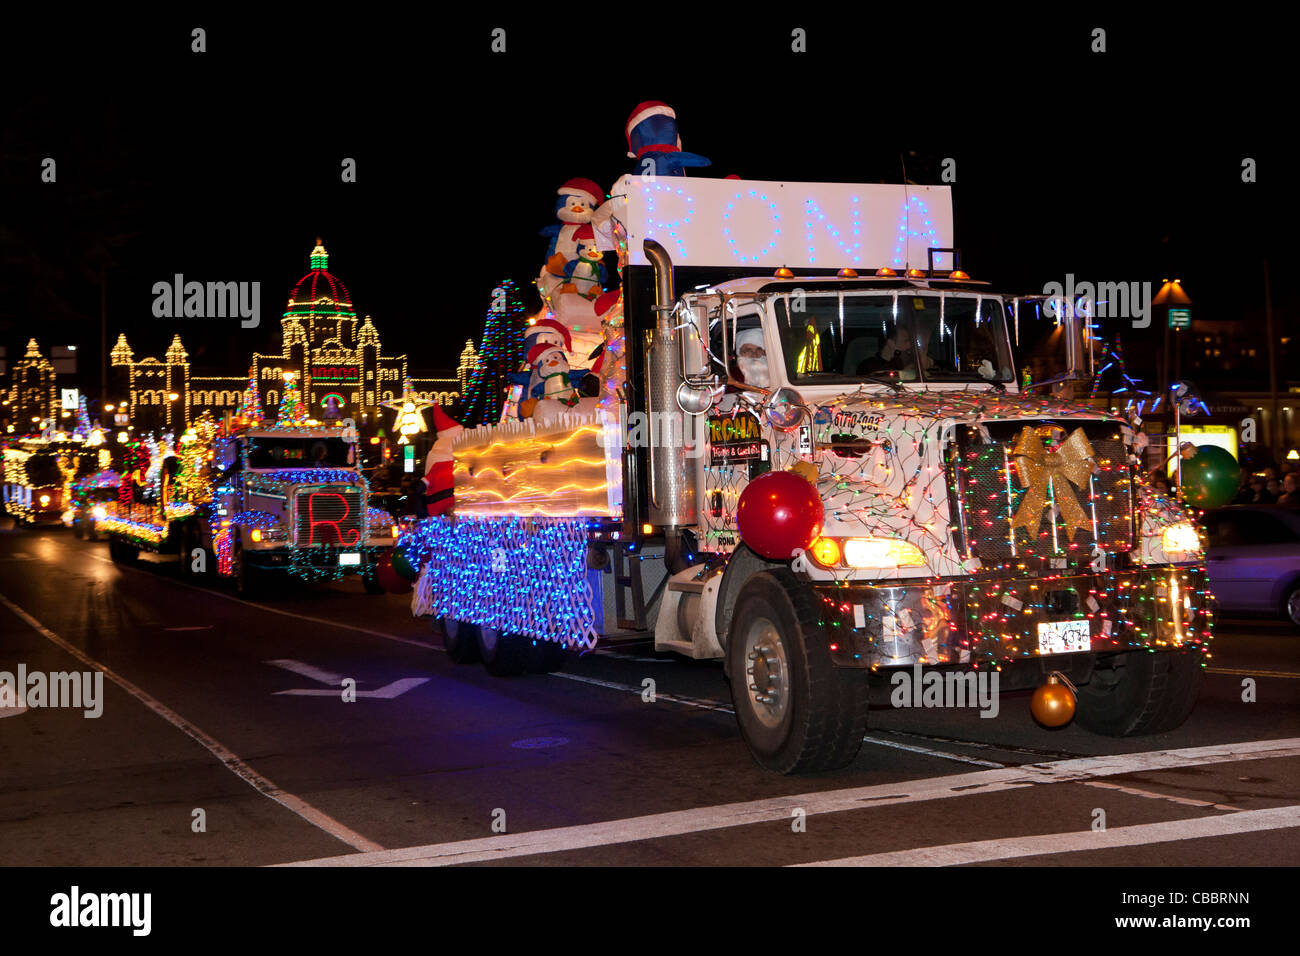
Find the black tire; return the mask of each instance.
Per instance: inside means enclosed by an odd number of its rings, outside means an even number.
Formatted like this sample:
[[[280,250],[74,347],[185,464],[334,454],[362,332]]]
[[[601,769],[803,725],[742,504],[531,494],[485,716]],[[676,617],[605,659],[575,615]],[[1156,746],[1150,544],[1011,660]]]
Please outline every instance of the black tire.
[[[387,590],[377,581],[377,575],[372,571],[365,571],[361,575],[363,585],[365,592],[369,595],[378,595],[385,594]]]
[[[109,550],[111,559],[116,563],[129,566],[136,564],[139,552],[138,547],[126,543],[114,535],[110,539]]]
[[[187,522],[176,529],[179,564],[179,573],[181,578],[192,581],[200,579],[203,575],[193,570],[193,550],[200,547],[197,530],[192,523]],[[207,554],[204,558],[204,567],[207,568]]]
[[[811,592],[787,568],[777,568],[750,576],[739,592],[728,638],[727,650],[732,699],[740,730],[756,762],[766,769],[785,774],[831,770],[850,764],[859,752],[867,726],[868,694],[865,671],[835,667]],[[766,646],[760,658],[748,658]]]
[[[1283,613],[1291,622],[1295,627],[1300,627],[1300,583],[1296,583],[1289,591],[1283,603]]]
[[[443,646],[449,658],[456,664],[471,664],[479,661],[477,626],[447,618],[434,618],[434,627],[441,631]]]
[[[564,647],[555,641],[539,639],[520,638],[526,643],[527,671],[534,673],[552,673],[563,669],[568,660],[568,655]]]
[[[244,550],[238,536],[233,543],[234,582],[236,593],[246,600],[254,600],[263,594],[265,579],[265,572],[260,569],[250,565],[245,560]]]
[[[1202,653],[1193,650],[1156,652],[1138,651],[1117,655],[1106,661],[1099,661],[1088,684],[1080,686],[1078,692],[1076,718],[1082,727],[1100,735],[1120,737],[1161,733],[1175,729],[1185,721],[1194,707],[1203,677]]]
[[[529,658],[529,640],[520,635],[498,631],[493,628],[480,626],[475,629],[479,655],[488,673],[498,677],[518,676],[528,670]]]

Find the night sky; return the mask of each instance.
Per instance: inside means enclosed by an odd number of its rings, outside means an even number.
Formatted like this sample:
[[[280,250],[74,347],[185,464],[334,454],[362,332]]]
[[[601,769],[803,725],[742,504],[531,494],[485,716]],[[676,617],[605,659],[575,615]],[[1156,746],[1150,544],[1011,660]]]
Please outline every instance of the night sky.
[[[602,10],[558,9],[554,18],[439,21],[407,14],[355,23],[304,7],[293,21],[188,14],[134,26],[111,20],[8,27],[0,179],[0,340],[13,360],[27,340],[81,346],[83,386],[98,382],[99,262],[106,262],[109,344],[124,330],[139,355],[159,355],[178,330],[200,370],[234,374],[247,368],[249,354],[278,342],[279,316],[319,234],[359,313],[373,315],[389,355],[406,351],[415,370],[453,367],[465,337],[478,338],[492,288],[504,277],[526,286],[542,265],[557,186],[577,175],[607,186],[630,167],[622,128],[632,107],[645,99],[665,99],[678,113],[684,148],[713,159],[709,175],[792,181],[897,182],[938,182],[941,159],[954,157],[956,234],[966,270],[1006,291],[1033,292],[1070,274],[1096,281],[1183,279],[1199,318],[1250,320],[1263,345],[1261,259],[1270,256],[1280,331],[1295,323],[1296,298],[1288,282],[1297,254],[1295,173],[1282,147],[1292,122],[1276,101],[1292,87],[1277,40],[1208,18],[1171,28],[1091,16],[1001,25],[993,15],[890,17],[865,12],[808,19],[694,20],[684,11],[632,27]],[[235,320],[155,320],[151,285],[179,273],[198,281],[261,281],[262,327],[243,331]],[[1155,327],[1125,338],[1134,354],[1158,340]],[[808,54],[790,53],[790,29],[808,29]],[[190,29],[206,26],[208,53],[190,53]],[[1093,26],[1107,28],[1107,54],[1088,52]],[[507,54],[488,52],[493,26],[507,29]],[[57,159],[58,183],[40,183],[40,160]],[[342,158],[357,159],[358,183],[339,182]],[[1257,159],[1259,183],[1241,183],[1241,160]]]

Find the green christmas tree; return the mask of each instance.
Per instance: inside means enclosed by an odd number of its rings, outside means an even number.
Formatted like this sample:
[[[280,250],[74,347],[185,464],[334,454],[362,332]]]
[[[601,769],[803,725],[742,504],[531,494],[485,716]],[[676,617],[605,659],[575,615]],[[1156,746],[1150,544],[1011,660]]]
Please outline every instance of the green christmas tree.
[[[73,433],[74,435],[83,439],[89,437],[91,426],[87,406],[87,400],[84,395],[80,397],[76,417],[76,422]]]
[[[524,302],[516,285],[508,279],[501,282],[493,292],[492,302],[486,315],[480,355],[481,363],[474,371],[467,387],[464,405],[463,423],[468,427],[499,421],[510,386],[507,376],[516,370],[522,358],[523,335],[527,322]]]
[[[260,391],[256,376],[250,367],[248,386],[243,395],[243,401],[234,414],[235,420],[248,425],[259,425],[263,423],[263,417],[261,406]]]
[[[309,417],[307,409],[301,398],[296,376],[286,378],[284,392],[278,410],[276,426],[281,428],[288,427],[304,427]]]

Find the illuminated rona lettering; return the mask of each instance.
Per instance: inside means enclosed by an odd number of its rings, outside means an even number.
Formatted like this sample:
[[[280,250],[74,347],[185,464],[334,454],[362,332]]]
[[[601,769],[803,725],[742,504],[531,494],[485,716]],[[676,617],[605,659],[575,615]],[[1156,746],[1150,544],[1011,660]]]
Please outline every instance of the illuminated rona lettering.
[[[861,208],[858,196],[852,196],[849,208],[850,223],[847,231],[848,237],[834,222],[827,219],[827,214],[813,197],[805,200],[805,232],[808,245],[808,260],[810,264],[817,264],[817,257],[815,241],[816,226],[821,225],[825,231],[834,241],[841,254],[836,261],[851,261],[857,265],[862,262],[861,221]]]
[[[331,528],[336,543],[348,546],[356,545],[361,533],[359,527],[351,530],[352,537],[349,541],[338,524],[350,515],[350,507],[345,496],[336,492],[311,492],[308,497],[308,517],[309,531],[308,544],[317,543],[317,527]],[[342,504],[342,513],[331,518],[317,518],[317,499],[335,499]],[[322,500],[320,504],[321,513],[328,514],[333,508]],[[323,539],[323,543],[331,543]]]

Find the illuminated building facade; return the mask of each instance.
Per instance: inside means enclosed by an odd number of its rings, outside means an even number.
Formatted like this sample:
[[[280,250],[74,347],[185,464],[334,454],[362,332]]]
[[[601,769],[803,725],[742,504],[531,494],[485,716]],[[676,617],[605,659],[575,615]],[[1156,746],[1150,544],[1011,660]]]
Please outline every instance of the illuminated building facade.
[[[257,379],[264,414],[273,421],[282,395],[285,372],[293,372],[302,384],[303,399],[313,417],[322,418],[329,398],[336,399],[341,417],[374,421],[384,403],[401,395],[408,372],[407,355],[384,356],[379,332],[368,315],[360,320],[345,284],[328,270],[328,253],[319,239],[310,256],[310,270],[294,285],[281,321],[281,350],[276,354],[252,354],[252,375]],[[162,361],[155,358],[136,359],[123,333],[110,353],[120,395],[129,396],[133,422],[140,428],[173,430],[186,426],[206,409],[216,418],[239,407],[248,384],[248,372],[219,376],[197,374],[192,370],[179,333],[175,336]],[[482,363],[472,341],[466,341],[455,375],[428,377],[410,376],[415,393],[425,400],[450,407],[461,399],[473,371]]]
[[[55,381],[56,375],[53,364],[40,352],[36,339],[32,338],[28,343],[24,357],[13,365],[8,385],[0,394],[0,400],[4,403],[0,418],[7,421],[6,431],[12,426],[12,434],[29,434],[41,431],[41,423],[53,421],[58,413],[57,403],[58,395]]]

